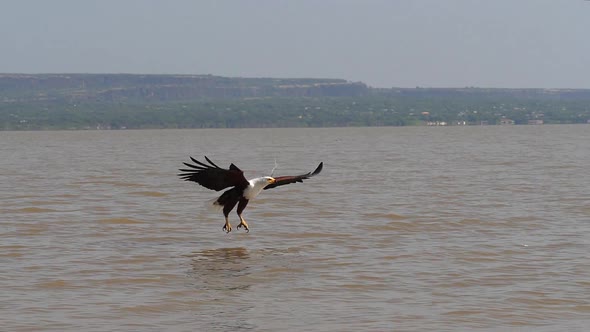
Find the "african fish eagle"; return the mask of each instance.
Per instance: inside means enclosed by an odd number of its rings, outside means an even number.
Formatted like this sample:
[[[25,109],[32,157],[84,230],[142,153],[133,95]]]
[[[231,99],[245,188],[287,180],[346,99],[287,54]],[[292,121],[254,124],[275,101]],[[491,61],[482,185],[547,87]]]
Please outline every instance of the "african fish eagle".
[[[195,164],[183,163],[191,169],[180,169],[181,173],[177,175],[183,180],[195,182],[206,188],[217,191],[232,187],[215,200],[213,206],[222,207],[225,218],[225,223],[222,229],[228,233],[232,230],[228,216],[237,203],[237,213],[241,223],[236,227],[239,229],[243,226],[246,231],[249,232],[249,226],[241,215],[250,200],[254,199],[262,190],[273,188],[284,185],[303,181],[320,173],[323,167],[323,162],[320,163],[314,171],[302,175],[274,177],[268,176],[260,177],[247,180],[244,176],[243,171],[232,163],[227,170],[218,166],[205,156],[206,160],[210,165],[190,157]]]

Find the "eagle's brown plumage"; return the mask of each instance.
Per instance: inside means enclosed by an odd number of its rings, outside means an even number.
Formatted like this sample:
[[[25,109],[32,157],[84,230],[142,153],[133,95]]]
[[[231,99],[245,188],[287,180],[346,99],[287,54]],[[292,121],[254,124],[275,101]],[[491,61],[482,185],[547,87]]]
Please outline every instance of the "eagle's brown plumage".
[[[242,171],[232,163],[228,169],[223,169],[212,162],[209,158],[205,157],[205,159],[212,165],[208,165],[190,157],[190,158],[196,165],[183,162],[183,164],[191,168],[192,169],[180,169],[180,171],[185,172],[178,175],[185,180],[195,182],[209,189],[217,191],[230,187],[235,187],[244,188],[248,185],[248,181],[244,176]]]
[[[275,183],[269,185],[264,188],[264,190],[265,190],[269,189],[288,184],[299,182],[303,182],[304,179],[307,179],[320,173],[323,167],[323,163],[322,161],[313,172],[310,172],[305,174],[294,176],[287,176],[275,177]]]

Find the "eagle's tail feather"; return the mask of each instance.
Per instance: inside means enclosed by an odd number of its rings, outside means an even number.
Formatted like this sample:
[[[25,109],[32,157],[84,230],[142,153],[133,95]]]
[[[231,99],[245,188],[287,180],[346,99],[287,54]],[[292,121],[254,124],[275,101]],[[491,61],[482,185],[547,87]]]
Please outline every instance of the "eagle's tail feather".
[[[220,203],[219,202],[219,197],[216,197],[216,198],[208,200],[206,204],[208,210],[212,212],[219,212],[223,209],[223,205]]]
[[[212,210],[219,212],[221,210],[227,205],[235,206],[240,198],[240,191],[235,187],[226,191],[221,195],[217,198],[208,201],[208,204]]]

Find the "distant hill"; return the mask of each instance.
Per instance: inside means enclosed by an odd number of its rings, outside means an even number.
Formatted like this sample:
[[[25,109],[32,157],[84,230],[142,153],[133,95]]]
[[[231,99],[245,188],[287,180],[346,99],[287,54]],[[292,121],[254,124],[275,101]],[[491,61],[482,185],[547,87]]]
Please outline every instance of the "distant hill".
[[[413,88],[372,88],[361,82],[350,82],[342,79],[286,78],[246,78],[205,75],[69,74],[0,74],[0,130],[87,129],[195,128],[292,127],[437,125],[494,125],[525,124],[590,123],[590,90],[566,89]]]
[[[531,99],[544,100],[555,100],[559,99],[566,100],[590,100],[590,89],[551,89],[529,88],[510,89],[506,88],[477,88],[473,87],[461,88],[424,88],[419,87],[415,88],[402,88],[380,89],[376,88],[370,89],[370,93],[378,95],[391,97],[402,96],[409,96],[429,98],[434,97],[446,97],[467,98],[465,97],[492,99],[505,98]]]
[[[145,102],[159,102],[193,100],[205,98],[231,98],[282,97],[317,97],[362,96],[368,94],[368,88],[364,83],[335,79],[292,79],[258,78],[232,78],[209,75],[145,75],[123,74],[0,74],[0,96],[5,101],[15,100],[22,101],[67,99],[68,100],[82,100],[104,102],[138,101]]]

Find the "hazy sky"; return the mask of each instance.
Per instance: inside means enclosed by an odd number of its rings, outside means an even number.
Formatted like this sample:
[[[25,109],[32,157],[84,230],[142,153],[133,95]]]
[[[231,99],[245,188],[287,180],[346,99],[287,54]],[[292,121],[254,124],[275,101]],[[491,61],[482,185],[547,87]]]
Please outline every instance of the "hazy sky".
[[[462,87],[466,86],[495,87],[590,88],[590,1],[575,0],[226,0],[199,1],[195,0],[0,0],[0,73],[148,73],[203,74],[250,77],[296,77],[341,78],[353,81],[362,81],[373,87]]]

